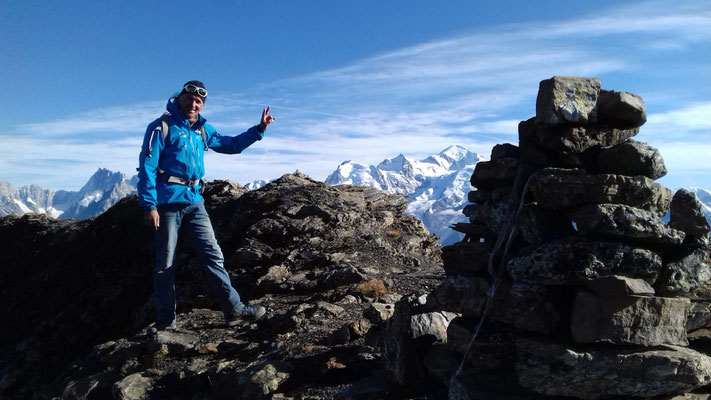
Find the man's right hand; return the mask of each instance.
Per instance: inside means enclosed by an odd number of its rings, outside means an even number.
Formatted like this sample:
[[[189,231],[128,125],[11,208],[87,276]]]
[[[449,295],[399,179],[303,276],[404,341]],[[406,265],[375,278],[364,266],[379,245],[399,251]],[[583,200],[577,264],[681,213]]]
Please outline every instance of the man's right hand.
[[[144,222],[145,222],[147,226],[151,227],[155,230],[159,229],[159,224],[160,218],[158,213],[157,210],[153,209],[144,213]]]

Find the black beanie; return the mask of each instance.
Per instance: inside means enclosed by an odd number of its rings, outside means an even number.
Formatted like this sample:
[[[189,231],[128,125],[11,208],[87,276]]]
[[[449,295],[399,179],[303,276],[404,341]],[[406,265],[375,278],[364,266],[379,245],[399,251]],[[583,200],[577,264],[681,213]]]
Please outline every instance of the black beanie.
[[[191,84],[199,88],[206,89],[204,85],[201,81],[196,80],[192,80],[187,82],[183,85],[183,89],[181,90],[180,95],[187,93],[184,87]],[[207,96],[201,96],[197,93],[191,93],[189,94],[194,94],[199,96],[203,101],[205,101]]]

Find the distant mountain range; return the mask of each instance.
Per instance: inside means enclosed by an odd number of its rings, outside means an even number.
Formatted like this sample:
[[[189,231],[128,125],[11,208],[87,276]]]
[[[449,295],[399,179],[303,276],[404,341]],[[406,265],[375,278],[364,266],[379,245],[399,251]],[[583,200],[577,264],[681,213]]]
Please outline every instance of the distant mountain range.
[[[467,203],[467,195],[471,188],[469,181],[477,162],[485,158],[460,146],[450,146],[441,152],[418,161],[401,154],[391,159],[386,159],[376,166],[372,166],[347,161],[343,163],[324,181],[330,185],[347,184],[372,186],[389,192],[406,196],[409,204],[406,212],[418,217],[422,221],[429,231],[438,235],[444,245],[460,241],[463,235],[449,228],[451,224],[466,220],[461,211]]]
[[[460,146],[451,146],[441,152],[419,161],[401,154],[391,159],[387,159],[375,166],[346,161],[339,165],[333,173],[329,175],[325,182],[332,185],[347,184],[370,186],[392,193],[406,196],[409,204],[406,212],[418,217],[430,232],[439,235],[444,245],[459,241],[462,235],[449,228],[451,224],[466,220],[461,211],[467,203],[467,195],[471,188],[469,181],[477,162],[485,158]],[[21,215],[29,212],[46,214],[59,219],[71,218],[82,219],[99,215],[124,197],[136,192],[137,176],[127,178],[124,174],[99,168],[79,191],[50,191],[35,185],[13,188],[8,182],[0,181],[0,216],[12,214]],[[703,204],[705,217],[711,222],[711,191],[696,187],[690,189]],[[244,185],[251,190],[257,189],[269,183],[264,180],[258,180]]]
[[[70,218],[83,219],[98,215],[102,213],[124,197],[136,192],[137,175],[127,180],[124,174],[101,168],[95,172],[84,186],[78,191],[72,191],[60,190],[55,192],[35,185],[24,186],[16,189],[6,182],[0,180],[0,216],[13,214],[20,215],[31,212],[47,214],[55,218],[66,219]]]

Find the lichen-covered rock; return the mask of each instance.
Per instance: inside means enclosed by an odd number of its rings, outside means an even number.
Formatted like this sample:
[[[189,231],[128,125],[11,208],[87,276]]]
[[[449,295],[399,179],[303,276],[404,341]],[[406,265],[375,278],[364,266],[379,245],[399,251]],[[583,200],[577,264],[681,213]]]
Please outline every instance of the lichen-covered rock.
[[[624,91],[620,92],[604,90],[600,90],[598,98],[597,109],[598,122],[611,126],[621,128],[630,128],[642,126],[647,121],[646,112],[646,108],[642,99],[640,96]]]
[[[618,204],[595,204],[569,210],[565,213],[570,221],[575,223],[577,231],[582,235],[605,238],[609,240],[627,240],[642,243],[661,245],[680,245],[685,237],[685,233],[669,227],[654,213],[645,210]]]
[[[507,265],[507,271],[514,281],[545,285],[555,285],[575,283],[583,279],[595,278],[608,275],[619,275],[643,279],[648,282],[654,282],[662,267],[661,258],[655,253],[649,250],[619,243],[593,241],[571,237],[567,237],[543,244],[528,254],[511,259]]]
[[[611,147],[617,145],[634,136],[639,132],[638,128],[628,129],[620,129],[602,126],[580,126],[568,127],[563,126],[559,127],[538,127],[536,132],[540,143],[543,147],[558,153],[569,153],[578,154],[591,149],[602,149]]]
[[[686,189],[680,189],[674,195],[671,202],[670,215],[670,220],[669,225],[674,228],[683,231],[692,236],[704,236],[709,233],[710,227],[703,213],[703,206],[694,193]]]
[[[536,102],[536,123],[540,125],[577,124],[595,123],[597,119],[597,102],[600,89],[600,81],[596,78],[585,78],[562,76],[553,76],[555,77],[540,82],[538,96]]]
[[[667,344],[671,344],[684,346],[688,345],[686,337],[686,327],[687,317],[690,307],[690,299],[682,298],[670,298],[643,296],[622,296],[612,297],[600,296],[581,290],[576,297],[571,316],[571,330],[573,338],[577,343],[610,343],[622,345],[656,346]]]
[[[661,153],[657,149],[652,147],[645,143],[632,140],[628,140],[620,144],[605,150],[601,151],[597,158],[597,168],[600,173],[615,174],[633,176],[642,175],[654,180],[665,176],[667,172]]]
[[[696,249],[690,253],[670,260],[665,260],[664,266],[659,278],[655,285],[657,289],[661,294],[668,295],[681,295],[696,299],[711,299],[711,248],[706,247]]]
[[[566,396],[583,399],[600,399],[618,396],[624,398],[637,397],[646,398],[658,396],[669,396],[688,392],[711,383],[711,357],[688,348],[670,345],[658,348],[641,349],[637,348],[568,348],[559,344],[527,339],[522,339],[517,342],[517,351],[520,357],[516,365],[519,384],[535,392],[549,396]]]
[[[661,216],[667,212],[671,199],[671,191],[663,186],[643,176],[637,176],[633,177],[621,175],[597,174],[587,174],[582,170],[577,170],[546,168],[535,173],[531,178],[529,189],[539,206],[550,209],[561,209],[579,207],[583,205],[609,203],[622,204],[651,211]]]

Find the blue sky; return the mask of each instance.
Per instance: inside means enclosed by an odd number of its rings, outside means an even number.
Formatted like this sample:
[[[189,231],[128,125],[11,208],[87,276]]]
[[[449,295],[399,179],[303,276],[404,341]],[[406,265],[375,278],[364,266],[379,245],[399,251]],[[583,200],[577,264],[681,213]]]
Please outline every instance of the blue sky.
[[[238,156],[207,155],[207,178],[227,178],[243,184],[258,179],[270,179],[298,170],[322,180],[344,160],[373,164],[401,153],[420,159],[456,143],[486,156],[495,143],[517,143],[516,123],[534,115],[538,81],[557,75],[599,77],[604,89],[633,92],[643,97],[649,118],[636,138],[660,149],[670,172],[660,182],[674,189],[689,186],[711,187],[711,1],[576,1],[360,1],[356,2],[300,1],[123,2],[3,0],[0,4],[0,142],[5,150],[0,162],[0,178],[16,186],[34,184],[53,189],[78,189],[99,166],[134,175],[145,126],[163,112],[167,98],[187,80],[202,79],[210,93],[202,115],[223,134],[238,134],[257,122],[262,108],[269,104],[277,119],[263,139]]]

